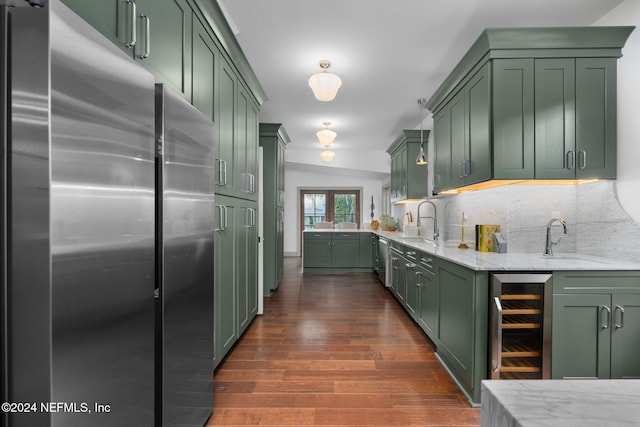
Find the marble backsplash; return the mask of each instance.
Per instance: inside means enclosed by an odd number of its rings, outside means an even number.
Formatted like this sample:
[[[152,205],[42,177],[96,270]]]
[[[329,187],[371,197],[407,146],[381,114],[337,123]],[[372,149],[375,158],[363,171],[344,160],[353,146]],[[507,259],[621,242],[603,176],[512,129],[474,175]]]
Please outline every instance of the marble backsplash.
[[[467,193],[429,198],[437,205],[440,240],[449,241],[460,241],[461,232],[460,225],[463,211],[469,225],[465,230],[465,240],[472,249],[475,240],[473,224],[499,224],[503,235],[508,241],[508,252],[544,252],[547,222],[556,214],[567,220],[568,234],[563,236],[561,226],[557,224],[552,228],[552,239],[556,241],[562,234],[562,241],[554,247],[554,253],[573,252],[617,258],[640,262],[640,225],[626,214],[616,198],[614,181],[606,181],[576,185],[511,185]],[[411,211],[415,223],[417,219],[417,202],[393,206],[393,215],[399,219],[406,218],[405,213]],[[432,232],[432,219],[421,219],[420,235],[430,236]],[[425,203],[421,209],[420,216],[432,216],[432,207]]]

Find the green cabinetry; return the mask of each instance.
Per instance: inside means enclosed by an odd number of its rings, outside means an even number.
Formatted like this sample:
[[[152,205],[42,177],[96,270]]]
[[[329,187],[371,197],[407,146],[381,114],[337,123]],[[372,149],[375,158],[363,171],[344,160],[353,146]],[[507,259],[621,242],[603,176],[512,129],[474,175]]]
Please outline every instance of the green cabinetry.
[[[328,232],[305,232],[303,235],[303,266],[305,269],[310,268],[328,268],[332,266],[332,235]]]
[[[358,266],[362,268],[373,269],[374,267],[374,251],[376,243],[376,235],[373,233],[360,233],[359,238],[360,243],[359,250],[359,262]]]
[[[434,140],[435,144],[434,193],[466,186],[490,180],[560,179],[589,179],[593,178],[616,179],[616,61],[621,55],[621,49],[634,27],[556,27],[552,28],[486,29],[449,76],[427,103],[427,107],[434,113]]]
[[[215,268],[215,311],[214,338],[215,364],[218,364],[246,329],[257,312],[258,300],[257,277],[258,260],[257,241],[258,237],[257,222],[257,202],[217,195],[214,214],[216,219],[215,256],[214,264]]]
[[[433,342],[437,344],[437,326],[439,309],[438,296],[438,281],[433,268],[433,257],[423,253],[420,256],[420,260],[415,274],[418,300],[417,311],[417,322]]]
[[[264,295],[268,296],[278,288],[283,275],[284,211],[284,158],[286,146],[290,141],[283,124],[261,123],[259,127],[259,143],[263,150],[263,224],[264,266],[263,281]]]
[[[365,246],[366,258],[372,259],[372,234],[368,232],[330,231],[305,231],[303,234],[303,267],[305,271],[319,271],[323,270],[328,271],[371,271],[372,267],[372,263],[371,259],[363,268],[361,265],[361,246]]]
[[[603,379],[640,378],[640,294],[640,272],[590,272],[554,272],[552,368],[552,378],[578,378]]]
[[[480,381],[487,378],[488,324],[488,272],[477,272],[439,258],[434,258],[433,264],[438,283],[437,355],[452,374],[460,386],[474,402],[480,402]]]
[[[423,165],[416,165],[415,161],[419,151],[421,131],[413,130],[404,130],[400,135],[387,150],[391,157],[391,182],[390,186],[391,196],[391,201],[394,202],[410,199],[419,199],[427,197],[427,168]],[[427,144],[429,131],[424,129],[422,136],[425,145]]]
[[[434,172],[434,193],[447,189],[468,185],[490,179],[491,175],[490,162],[490,128],[489,124],[491,107],[490,100],[490,87],[489,68],[486,64],[472,76],[441,110],[434,115],[434,137],[436,161],[436,168]]]

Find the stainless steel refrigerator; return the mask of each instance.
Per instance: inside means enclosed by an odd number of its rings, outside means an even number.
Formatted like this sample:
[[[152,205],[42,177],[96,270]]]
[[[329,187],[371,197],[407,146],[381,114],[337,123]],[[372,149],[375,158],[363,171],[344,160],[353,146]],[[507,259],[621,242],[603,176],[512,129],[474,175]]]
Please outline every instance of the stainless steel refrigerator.
[[[204,131],[204,140],[189,135],[190,128],[168,125],[173,119],[156,120],[156,92],[154,77],[57,0],[46,1],[43,8],[31,8],[25,0],[0,0],[1,100],[0,129],[0,278],[1,402],[36,404],[0,414],[0,424],[12,427],[55,426],[114,426],[203,425],[212,407],[212,361],[213,214],[207,226],[204,212],[213,210],[210,166],[213,162],[213,132]],[[166,146],[173,128],[181,148]],[[198,164],[190,167],[186,159],[198,152]],[[164,122],[164,145],[155,133]]]
[[[213,378],[213,301],[214,193],[215,185],[214,162],[214,130],[213,123],[172,89],[159,84],[156,88],[156,138],[158,142],[157,183],[158,247],[158,337],[156,358],[160,399],[156,407],[162,410],[158,414],[163,426],[187,427],[204,425],[212,412]]]

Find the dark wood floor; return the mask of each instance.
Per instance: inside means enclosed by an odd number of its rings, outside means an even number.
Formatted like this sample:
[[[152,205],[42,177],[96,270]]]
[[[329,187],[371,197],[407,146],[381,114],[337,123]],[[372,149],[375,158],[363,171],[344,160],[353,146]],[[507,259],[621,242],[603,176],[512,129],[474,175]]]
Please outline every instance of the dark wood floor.
[[[471,407],[434,356],[434,347],[387,290],[383,288],[372,273],[330,274],[301,274],[299,258],[285,258],[285,276],[281,287],[272,297],[265,300],[264,315],[257,318],[215,373],[214,411],[208,425],[339,426],[479,426],[480,410]]]

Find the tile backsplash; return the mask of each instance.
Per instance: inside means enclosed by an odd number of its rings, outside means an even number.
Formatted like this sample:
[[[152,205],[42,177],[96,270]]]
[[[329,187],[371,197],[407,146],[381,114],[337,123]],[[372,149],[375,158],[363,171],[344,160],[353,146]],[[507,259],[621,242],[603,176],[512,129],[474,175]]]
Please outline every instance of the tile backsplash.
[[[547,222],[555,215],[562,216],[568,223],[568,235],[562,234],[562,227],[558,224],[552,228],[552,237],[555,242],[562,235],[561,242],[553,248],[555,253],[572,252],[625,259],[640,262],[640,225],[627,215],[616,198],[614,181],[607,181],[576,185],[512,185],[453,195],[430,198],[437,206],[441,241],[459,241],[461,233],[460,226],[463,211],[469,225],[465,230],[465,241],[473,248],[475,233],[473,224],[499,224],[503,235],[508,241],[508,252],[544,252]],[[402,219],[409,210],[416,223],[418,202],[394,206],[393,216]],[[432,232],[432,219],[421,219],[420,235],[430,236]],[[421,216],[432,216],[432,207],[426,204],[421,207]]]

